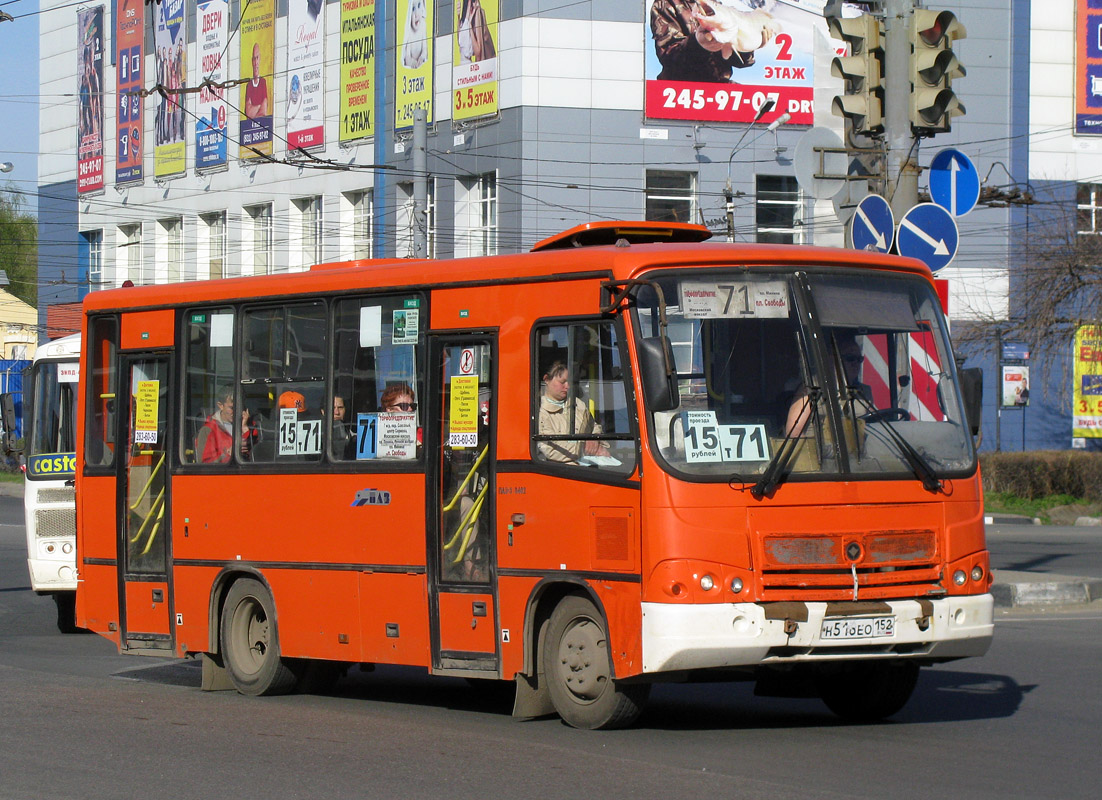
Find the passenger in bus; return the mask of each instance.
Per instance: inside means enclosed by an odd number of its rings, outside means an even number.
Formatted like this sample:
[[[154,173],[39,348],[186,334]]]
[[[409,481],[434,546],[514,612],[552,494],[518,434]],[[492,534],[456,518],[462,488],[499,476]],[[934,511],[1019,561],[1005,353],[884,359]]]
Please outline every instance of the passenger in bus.
[[[575,397],[573,429],[571,429],[567,405],[570,383],[569,369],[563,361],[554,361],[543,375],[544,393],[540,401],[538,431],[539,435],[599,434],[603,432],[590,413],[584,401],[579,397]],[[557,440],[538,442],[538,452],[543,459],[563,463],[577,463],[583,455],[590,456],[608,455],[607,443],[593,440],[579,441]]]
[[[232,456],[234,437],[234,394],[232,388],[223,385],[218,391],[216,402],[216,411],[209,416],[196,437],[195,452],[199,454],[201,463],[228,463]],[[248,409],[243,409],[240,423],[241,449],[242,457],[248,457],[256,435],[255,430],[249,425],[250,415]]]
[[[333,443],[331,449],[333,453],[344,457],[354,456],[353,445],[354,436],[349,425],[345,420],[346,414],[346,405],[343,396],[334,394],[333,403],[332,430],[331,434]]]
[[[384,412],[404,412],[408,413],[416,410],[413,390],[406,382],[389,385],[384,391],[380,400],[380,405]]]
[[[842,364],[847,388],[854,390],[858,397],[857,405],[859,409],[864,409],[864,403],[870,403],[872,398],[871,387],[860,381],[860,371],[865,358],[853,332],[844,331],[835,334],[828,339],[828,349],[833,364],[835,342]],[[812,409],[806,384],[801,383],[796,390],[788,410],[786,428],[786,436],[798,436],[811,435],[807,428],[812,416]]]

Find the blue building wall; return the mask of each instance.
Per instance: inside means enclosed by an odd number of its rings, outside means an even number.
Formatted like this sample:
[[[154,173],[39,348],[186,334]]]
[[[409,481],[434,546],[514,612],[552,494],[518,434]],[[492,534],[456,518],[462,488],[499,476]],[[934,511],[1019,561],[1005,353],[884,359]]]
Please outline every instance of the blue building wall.
[[[45,340],[47,307],[54,304],[77,302],[81,299],[79,273],[80,263],[76,182],[72,181],[39,186],[38,215],[38,279],[39,285],[38,304],[40,341]]]

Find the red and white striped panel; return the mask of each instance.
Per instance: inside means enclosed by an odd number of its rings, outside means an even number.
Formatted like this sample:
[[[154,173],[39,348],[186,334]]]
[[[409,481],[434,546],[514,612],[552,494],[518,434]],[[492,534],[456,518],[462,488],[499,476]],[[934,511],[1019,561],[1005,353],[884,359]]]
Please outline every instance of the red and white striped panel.
[[[888,384],[889,372],[888,336],[884,334],[874,334],[866,336],[862,353],[865,359],[860,379],[871,388],[873,402],[877,408],[887,408],[895,405],[908,411],[912,420],[927,421],[944,421],[945,417],[937,398],[937,382],[934,376],[942,371],[934,336],[925,330],[911,333],[906,341],[907,353],[896,353],[897,378],[910,378],[898,381],[897,398],[893,404]]]

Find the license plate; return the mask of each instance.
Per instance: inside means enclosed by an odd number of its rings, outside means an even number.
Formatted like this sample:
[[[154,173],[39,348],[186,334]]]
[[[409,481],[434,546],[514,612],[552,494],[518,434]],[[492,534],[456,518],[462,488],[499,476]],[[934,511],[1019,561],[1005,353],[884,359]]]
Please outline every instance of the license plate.
[[[849,640],[893,637],[895,633],[895,616],[890,616],[870,617],[828,618],[823,621],[821,629],[821,640]]]

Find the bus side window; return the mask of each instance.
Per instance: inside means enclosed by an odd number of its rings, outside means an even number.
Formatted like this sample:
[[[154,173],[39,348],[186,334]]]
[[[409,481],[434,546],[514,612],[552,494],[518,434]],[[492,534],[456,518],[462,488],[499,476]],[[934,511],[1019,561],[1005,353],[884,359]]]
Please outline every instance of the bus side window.
[[[542,461],[629,473],[634,469],[635,455],[631,407],[627,399],[627,373],[622,364],[618,330],[613,322],[601,321],[542,326],[535,329],[537,359],[533,366],[533,457]]]
[[[101,317],[91,320],[89,325],[91,344],[88,357],[89,369],[89,389],[87,396],[89,423],[86,430],[86,460],[89,466],[109,467],[114,465],[117,374],[116,358],[118,338],[118,323],[116,317]]]
[[[234,311],[230,308],[189,309],[185,314],[185,338],[186,356],[184,391],[184,423],[181,429],[180,455],[182,463],[193,464],[197,463],[210,464],[227,463],[232,460],[233,438],[230,432],[240,425],[240,415],[236,413],[233,394],[235,357],[234,336]]]
[[[422,341],[420,321],[424,310],[423,295],[399,295],[398,296],[347,298],[335,303],[333,334],[333,385],[327,420],[330,459],[337,461],[410,460],[416,458],[423,416],[419,405],[423,387],[418,360]],[[398,388],[402,390],[399,399],[410,408],[391,413],[380,405],[385,394],[394,395]],[[378,439],[380,414],[401,414],[388,419],[389,441],[385,447]]]
[[[327,333],[326,307],[322,301],[247,309],[243,314],[241,401],[242,413],[248,413],[250,431],[242,437],[241,456],[255,462],[315,462],[321,460],[324,410],[327,399],[326,383]]]

